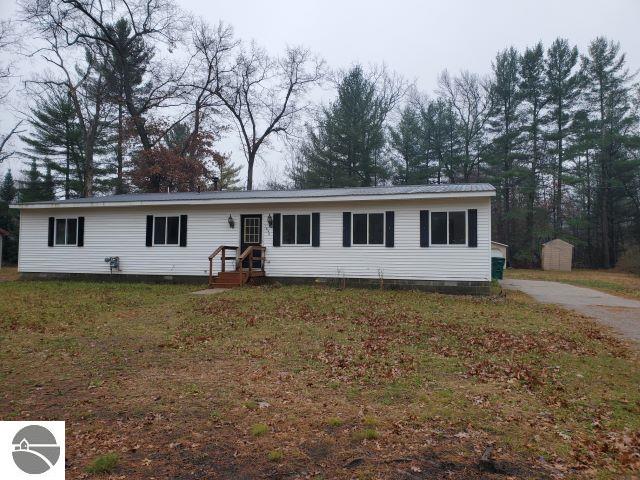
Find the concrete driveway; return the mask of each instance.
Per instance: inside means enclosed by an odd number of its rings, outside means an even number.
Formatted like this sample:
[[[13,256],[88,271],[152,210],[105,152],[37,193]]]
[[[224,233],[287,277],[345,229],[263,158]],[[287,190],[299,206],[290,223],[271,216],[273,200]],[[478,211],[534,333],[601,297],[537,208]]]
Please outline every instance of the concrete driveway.
[[[632,300],[612,295],[588,288],[580,287],[557,282],[533,280],[505,279],[501,281],[502,288],[519,290],[529,295],[541,303],[557,304],[593,318],[611,328],[624,338],[632,340],[640,344],[640,301]]]

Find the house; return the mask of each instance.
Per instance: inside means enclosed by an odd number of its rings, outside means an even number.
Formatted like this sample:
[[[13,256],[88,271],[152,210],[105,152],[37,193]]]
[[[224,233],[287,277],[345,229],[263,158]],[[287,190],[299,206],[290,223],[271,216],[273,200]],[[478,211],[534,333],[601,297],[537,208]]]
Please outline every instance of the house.
[[[71,277],[116,278],[177,281],[205,280],[208,275],[211,284],[225,286],[264,281],[264,277],[282,282],[322,282],[420,289],[445,292],[488,293],[491,277],[490,205],[496,189],[488,184],[448,184],[434,185],[346,188],[282,191],[219,191],[195,193],[132,194],[20,204],[19,272],[25,277]]]
[[[573,245],[561,239],[555,239],[543,244],[541,260],[543,270],[571,271],[572,267],[573,249]]]

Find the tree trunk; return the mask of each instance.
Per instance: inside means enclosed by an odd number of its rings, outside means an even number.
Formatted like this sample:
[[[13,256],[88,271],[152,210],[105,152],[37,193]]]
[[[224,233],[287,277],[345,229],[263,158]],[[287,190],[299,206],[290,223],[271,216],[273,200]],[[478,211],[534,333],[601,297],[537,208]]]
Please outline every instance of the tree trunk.
[[[247,183],[247,190],[250,191],[253,189],[253,172],[255,160],[256,153],[256,151],[249,152],[248,157]]]
[[[124,193],[123,168],[123,111],[122,102],[120,98],[118,101],[118,123],[117,146],[116,154],[117,156],[117,169],[116,192],[118,194]]]

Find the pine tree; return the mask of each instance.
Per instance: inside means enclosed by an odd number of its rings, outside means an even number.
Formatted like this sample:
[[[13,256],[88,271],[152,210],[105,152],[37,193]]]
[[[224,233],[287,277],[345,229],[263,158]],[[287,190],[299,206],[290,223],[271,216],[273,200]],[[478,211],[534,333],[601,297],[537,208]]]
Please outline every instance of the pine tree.
[[[309,138],[302,148],[302,164],[296,174],[295,183],[307,188],[318,187],[366,186],[376,185],[390,176],[390,167],[381,154],[386,143],[385,134],[385,120],[392,106],[375,82],[367,78],[361,66],[355,66],[344,76],[338,86],[338,96],[336,101],[322,111],[315,129],[309,129]]]
[[[14,264],[17,262],[18,245],[17,239],[19,230],[19,211],[15,209],[10,209],[10,204],[17,199],[17,191],[11,170],[7,170],[0,187],[0,228],[8,231],[11,235],[3,239],[3,251],[0,252],[3,258],[3,262]]]
[[[30,134],[20,137],[27,145],[28,158],[36,160],[46,157],[48,166],[61,178],[60,182],[63,187],[65,198],[81,196],[84,189],[85,171],[82,135],[78,127],[74,108],[67,94],[63,91],[54,90],[38,101],[31,111],[29,122],[32,127]]]
[[[221,160],[216,162],[217,168],[217,176],[219,180],[219,188],[222,190],[241,190],[241,182],[240,173],[243,167],[236,166],[226,158],[222,158]]]
[[[398,125],[389,129],[390,138],[389,143],[392,150],[395,154],[393,159],[394,169],[394,184],[420,184],[428,181],[429,175],[427,152],[428,148],[429,132],[425,130],[426,125],[422,125],[420,115],[413,106],[406,106],[401,113]]]
[[[543,135],[546,124],[544,111],[548,98],[546,92],[544,51],[542,43],[538,43],[535,47],[526,49],[520,61],[520,92],[523,109],[522,116],[522,128],[524,135],[523,158],[528,170],[522,174],[522,191],[525,196],[525,208],[526,212],[525,229],[525,239],[528,243],[528,251],[525,244],[520,256],[525,264],[532,266],[538,247],[540,236],[535,234],[535,225],[536,203],[538,199],[538,190],[543,168],[544,154],[544,144]]]
[[[142,113],[139,106],[145,104],[140,97],[148,94],[151,88],[150,84],[144,82],[144,78],[154,53],[153,48],[147,46],[141,36],[133,36],[131,26],[125,18],[118,20],[115,24],[108,26],[109,33],[117,47],[103,47],[100,69],[105,79],[108,101],[116,106],[117,110],[115,141],[115,163],[114,168],[116,175],[114,182],[115,193],[125,193],[128,188],[126,184],[124,163],[126,136],[126,115],[132,112],[139,117]],[[139,120],[135,120],[134,124],[144,132],[142,137],[146,138],[146,130],[143,126],[139,126]]]
[[[488,124],[490,133],[494,136],[488,160],[494,181],[498,189],[496,207],[504,221],[497,224],[498,240],[512,245],[516,242],[513,234],[515,191],[515,181],[519,176],[518,166],[516,162],[519,155],[519,139],[522,127],[519,108],[521,100],[519,89],[520,79],[519,73],[520,61],[520,56],[515,48],[511,47],[497,54],[493,67],[493,75],[490,91],[492,107]]]
[[[32,202],[46,200],[44,193],[42,176],[38,169],[37,163],[35,159],[32,159],[29,169],[22,172],[25,176],[24,180],[20,182],[19,193],[21,203],[22,202]]]
[[[123,167],[124,115],[125,109],[131,119],[144,149],[149,150],[152,146],[143,116],[153,104],[148,97],[154,86],[149,82],[145,82],[145,76],[154,55],[154,48],[146,44],[143,36],[134,32],[129,22],[125,18],[121,18],[112,25],[106,25],[110,41],[104,43],[102,54],[102,65],[101,69],[105,79],[110,100],[118,106],[118,126],[117,161],[118,178],[121,183],[124,181],[122,171]]]
[[[9,169],[6,173],[3,179],[2,185],[0,187],[0,199],[7,204],[11,204],[16,198],[17,194],[17,189],[13,177],[11,170]]]
[[[550,108],[549,119],[553,126],[547,138],[555,144],[555,148],[551,149],[550,153],[556,157],[555,167],[552,175],[555,181],[554,194],[553,226],[556,236],[560,233],[563,224],[562,201],[564,184],[566,153],[568,147],[566,140],[570,133],[570,123],[574,113],[574,108],[581,92],[581,75],[576,69],[578,58],[578,47],[570,47],[568,40],[557,38],[547,52],[546,67],[548,104]]]
[[[637,125],[638,119],[631,110],[630,95],[630,85],[631,77],[626,66],[626,55],[620,52],[620,45],[600,36],[590,44],[587,55],[582,57],[582,69],[587,81],[586,97],[594,122],[597,152],[596,159],[597,164],[598,190],[597,198],[600,233],[600,245],[599,254],[602,266],[608,268],[616,264],[619,249],[618,244],[620,219],[626,216],[627,207],[625,200],[628,195],[624,190],[625,178],[633,174],[635,162],[631,161],[628,148],[631,138],[633,125]]]

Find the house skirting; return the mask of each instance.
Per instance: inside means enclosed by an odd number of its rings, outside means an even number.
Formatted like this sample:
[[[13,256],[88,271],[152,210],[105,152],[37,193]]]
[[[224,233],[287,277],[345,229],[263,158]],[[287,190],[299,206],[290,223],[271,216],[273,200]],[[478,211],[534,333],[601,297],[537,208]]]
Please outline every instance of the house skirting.
[[[437,280],[401,279],[353,278],[321,277],[280,277],[269,276],[253,278],[253,284],[314,285],[324,285],[336,287],[353,287],[377,289],[416,290],[448,294],[485,295],[490,294],[491,282],[487,281]],[[65,280],[164,283],[197,284],[205,284],[209,281],[207,276],[189,275],[145,275],[116,273],[112,274],[66,273],[22,272],[20,278],[30,280]]]

